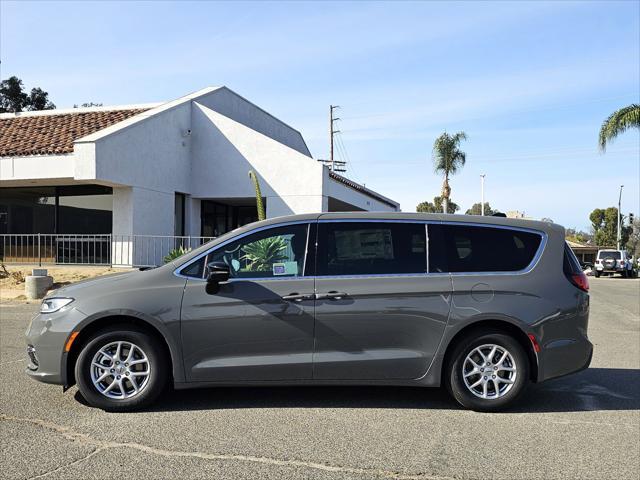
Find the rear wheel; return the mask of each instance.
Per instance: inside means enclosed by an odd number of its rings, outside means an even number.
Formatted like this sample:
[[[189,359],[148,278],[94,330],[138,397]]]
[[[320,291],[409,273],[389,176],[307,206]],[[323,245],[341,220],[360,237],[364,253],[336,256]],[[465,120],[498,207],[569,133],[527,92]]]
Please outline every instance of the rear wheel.
[[[499,411],[511,405],[518,397],[527,385],[529,377],[529,361],[523,348],[513,337],[498,331],[482,331],[464,338],[457,344],[448,362],[445,380],[446,387],[455,399],[464,407],[479,411]]]
[[[158,341],[144,331],[131,329],[127,327],[113,327],[96,334],[82,349],[75,366],[75,374],[80,392],[90,405],[109,411],[127,411],[142,408],[151,404],[166,387],[169,377],[169,364]]]
[[[599,278],[601,274],[598,270],[595,270],[594,274],[596,278]]]

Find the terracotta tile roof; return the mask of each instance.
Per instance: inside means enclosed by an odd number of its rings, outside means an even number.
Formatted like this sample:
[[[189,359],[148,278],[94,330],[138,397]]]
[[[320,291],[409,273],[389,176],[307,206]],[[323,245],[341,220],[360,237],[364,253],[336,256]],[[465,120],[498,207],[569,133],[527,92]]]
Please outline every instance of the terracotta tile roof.
[[[15,116],[7,118],[0,118],[0,156],[18,156],[60,154],[73,153],[73,141],[81,138],[148,110],[144,108],[136,109],[106,110],[81,112],[75,113]]]

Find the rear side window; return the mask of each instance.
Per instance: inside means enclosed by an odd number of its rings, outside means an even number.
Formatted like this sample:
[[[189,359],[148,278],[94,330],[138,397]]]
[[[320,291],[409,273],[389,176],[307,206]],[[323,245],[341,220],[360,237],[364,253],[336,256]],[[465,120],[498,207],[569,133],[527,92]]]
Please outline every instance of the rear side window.
[[[429,224],[430,272],[490,272],[519,271],[525,269],[532,261],[540,245],[541,238],[539,234],[503,228],[476,226],[448,225]]]
[[[571,275],[581,273],[582,269],[579,262],[571,249],[568,244],[565,243],[565,250],[563,264],[563,270],[565,274],[570,277]]]
[[[360,275],[426,273],[426,233],[424,224],[377,222],[337,222],[335,223],[319,223],[317,267],[317,275]]]

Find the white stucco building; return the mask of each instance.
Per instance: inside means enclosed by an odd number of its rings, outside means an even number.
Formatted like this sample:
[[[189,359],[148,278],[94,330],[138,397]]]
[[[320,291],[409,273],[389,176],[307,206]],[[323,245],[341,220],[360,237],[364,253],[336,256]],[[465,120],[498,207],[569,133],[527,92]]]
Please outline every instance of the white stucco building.
[[[226,87],[204,89],[170,102],[160,104],[0,114],[0,234],[111,234],[115,236],[168,235],[215,236],[256,219],[255,192],[247,172],[252,169],[259,178],[268,217],[307,212],[365,210],[386,211],[400,210],[398,203],[332,172],[312,157],[300,133]]]

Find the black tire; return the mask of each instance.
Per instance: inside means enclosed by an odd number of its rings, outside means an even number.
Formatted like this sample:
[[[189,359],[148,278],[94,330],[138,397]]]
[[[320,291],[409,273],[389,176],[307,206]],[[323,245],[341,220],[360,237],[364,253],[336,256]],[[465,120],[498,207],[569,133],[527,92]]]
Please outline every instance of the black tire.
[[[463,338],[454,348],[453,352],[448,358],[444,382],[447,389],[457,402],[467,408],[477,411],[490,412],[501,411],[513,404],[525,389],[529,381],[529,360],[526,353],[520,343],[512,337],[498,330],[479,330]],[[497,398],[481,398],[473,394],[465,384],[463,377],[463,367],[466,357],[477,347],[488,344],[496,345],[507,350],[511,354],[517,370],[514,382],[505,394]]]
[[[594,276],[597,278],[599,278],[601,274],[600,272],[596,270],[594,273]]]
[[[144,331],[131,326],[120,325],[99,331],[84,345],[78,357],[75,367],[75,377],[80,392],[89,405],[108,411],[117,412],[137,410],[150,405],[165,389],[169,381],[171,365],[162,346],[155,338]],[[139,393],[127,398],[109,398],[98,391],[91,378],[91,364],[94,356],[101,348],[110,343],[120,341],[129,342],[141,348],[148,360],[149,372],[148,379]],[[131,388],[132,383],[126,384]]]

